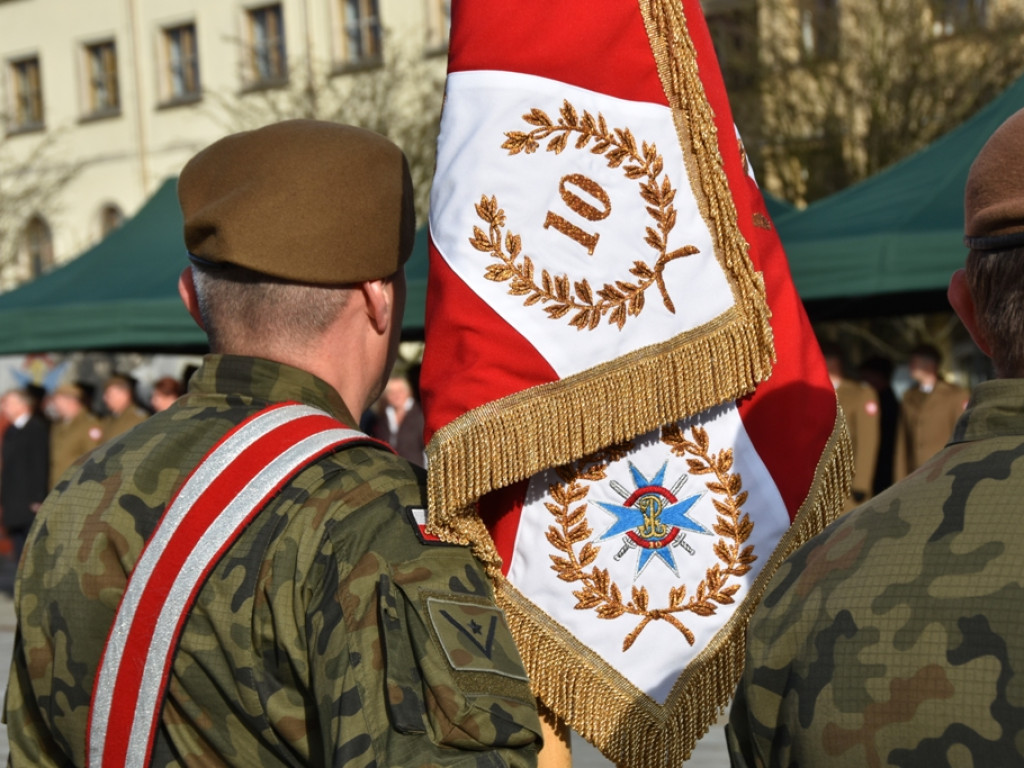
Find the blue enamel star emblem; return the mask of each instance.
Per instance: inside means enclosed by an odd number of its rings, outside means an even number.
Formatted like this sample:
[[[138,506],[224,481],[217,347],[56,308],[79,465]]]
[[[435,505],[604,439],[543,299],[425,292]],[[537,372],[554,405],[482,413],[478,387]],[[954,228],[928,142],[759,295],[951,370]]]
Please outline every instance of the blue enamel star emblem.
[[[625,499],[623,504],[596,502],[617,518],[610,527],[598,537],[600,541],[622,535],[624,544],[616,559],[620,558],[631,549],[639,550],[636,572],[637,577],[654,557],[660,558],[674,573],[678,573],[673,547],[682,547],[692,555],[695,551],[684,541],[687,531],[711,536],[712,531],[690,516],[691,509],[703,494],[680,498],[676,496],[688,478],[684,473],[670,490],[664,486],[667,462],[650,480],[630,462],[629,466],[635,490],[630,492],[620,484],[613,481],[610,486]]]

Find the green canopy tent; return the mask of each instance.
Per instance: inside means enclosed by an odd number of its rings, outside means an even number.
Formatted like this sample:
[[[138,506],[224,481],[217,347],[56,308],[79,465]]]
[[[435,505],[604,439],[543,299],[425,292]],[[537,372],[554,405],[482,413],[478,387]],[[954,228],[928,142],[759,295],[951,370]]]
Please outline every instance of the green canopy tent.
[[[177,277],[187,262],[182,239],[182,219],[176,196],[176,178],[167,179],[137,214],[89,251],[49,273],[0,297],[0,355],[78,350],[122,350],[200,352],[206,349],[206,339],[181,304],[177,291]],[[427,236],[425,226],[417,231],[413,254],[407,266],[408,294],[403,330],[403,338],[422,339],[427,269]]]
[[[795,284],[812,318],[821,320],[845,317],[948,310],[945,292],[951,274],[963,265],[968,251],[963,244],[963,193],[970,164],[989,137],[1002,122],[1024,106],[1024,78],[1020,79],[966,122],[922,150],[866,180],[808,206],[805,210],[779,216],[775,223],[788,256]]]
[[[967,251],[962,244],[962,194],[970,163],[994,129],[1024,104],[1024,77],[968,121],[923,150],[871,178],[799,211],[787,210],[785,202],[767,200],[789,259],[796,286],[813,319],[947,309],[944,290],[953,271],[962,265]],[[0,355],[71,350],[126,349],[146,351],[202,351],[206,340],[184,309],[177,295],[177,276],[186,262],[181,238],[182,224],[173,178],[166,180],[134,217],[92,249],[50,273],[0,297]],[[425,312],[427,265],[427,231],[418,229],[412,257],[406,268],[409,286],[403,333],[406,339],[421,339]]]
[[[771,195],[767,193],[763,193],[766,209],[772,220],[776,221],[784,216],[787,216],[798,211],[796,207],[787,201]]]

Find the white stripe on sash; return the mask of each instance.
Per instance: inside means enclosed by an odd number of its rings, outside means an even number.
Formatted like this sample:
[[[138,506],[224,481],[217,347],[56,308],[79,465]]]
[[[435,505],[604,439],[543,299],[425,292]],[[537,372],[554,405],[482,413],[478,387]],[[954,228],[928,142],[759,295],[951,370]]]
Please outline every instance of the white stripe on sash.
[[[275,491],[315,458],[352,441],[378,443],[357,430],[347,429],[320,409],[299,405],[277,405],[260,412],[229,433],[196,467],[176,495],[144,549],[130,577],[109,636],[93,692],[89,730],[89,764],[95,768],[111,765],[142,768],[148,762],[173,654],[190,606],[206,575],[229,544]],[[221,510],[213,510],[211,519],[205,520],[203,508],[209,513],[210,498],[197,505],[218,478],[240,487]],[[123,723],[111,721],[114,716],[133,718],[127,745],[107,743],[111,730],[125,731]],[[270,460],[255,466],[237,459],[248,449],[266,447],[272,452]],[[146,649],[129,644],[134,631],[147,631],[151,623],[151,639]],[[160,591],[169,580],[170,586],[161,605],[147,591]],[[181,547],[187,554],[180,569],[173,563],[181,557]],[[126,692],[138,684],[138,696],[133,700]],[[123,685],[127,675],[132,686]]]

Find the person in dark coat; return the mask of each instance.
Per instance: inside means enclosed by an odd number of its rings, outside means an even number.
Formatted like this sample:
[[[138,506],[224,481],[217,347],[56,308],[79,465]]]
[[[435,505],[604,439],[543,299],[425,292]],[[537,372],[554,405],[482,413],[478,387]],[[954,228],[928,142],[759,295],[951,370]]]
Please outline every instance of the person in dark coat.
[[[0,401],[0,407],[9,423],[0,452],[0,508],[2,512],[2,523],[14,546],[14,563],[18,562],[30,526],[37,511],[48,491],[49,467],[49,430],[47,422],[36,414],[36,400],[25,390],[9,390]]]
[[[861,379],[870,385],[876,392],[878,400],[880,416],[880,441],[874,477],[873,495],[877,495],[889,487],[893,481],[893,464],[900,405],[891,384],[893,369],[893,362],[884,356],[874,356],[862,361],[859,370]]]
[[[371,434],[392,446],[398,454],[410,462],[419,466],[426,466],[424,452],[424,418],[422,410],[414,395],[411,384],[406,377],[393,374],[388,381],[383,394],[380,413],[373,424]]]

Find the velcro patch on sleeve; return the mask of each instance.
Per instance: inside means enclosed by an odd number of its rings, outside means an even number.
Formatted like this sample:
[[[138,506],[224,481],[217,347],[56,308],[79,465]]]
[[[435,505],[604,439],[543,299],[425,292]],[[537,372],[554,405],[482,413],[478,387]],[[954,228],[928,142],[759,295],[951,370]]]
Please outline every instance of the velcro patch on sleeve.
[[[520,657],[502,611],[497,607],[468,602],[430,597],[426,600],[431,624],[452,669],[461,672],[486,672],[521,680],[527,680]]]

